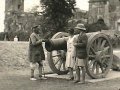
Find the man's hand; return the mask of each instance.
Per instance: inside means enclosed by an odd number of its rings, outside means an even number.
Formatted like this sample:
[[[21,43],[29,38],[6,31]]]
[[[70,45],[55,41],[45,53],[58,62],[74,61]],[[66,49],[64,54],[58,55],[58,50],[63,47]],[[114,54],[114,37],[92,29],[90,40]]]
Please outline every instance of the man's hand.
[[[42,39],[42,42],[45,42],[46,40],[47,39]]]
[[[47,40],[45,39],[41,39],[37,42],[42,43],[40,42],[45,42]]]
[[[38,45],[40,43],[42,43],[42,39],[41,39],[37,41]]]
[[[46,64],[45,60],[42,60],[42,65],[45,66],[46,66]]]
[[[42,42],[49,42],[49,39],[43,39]]]

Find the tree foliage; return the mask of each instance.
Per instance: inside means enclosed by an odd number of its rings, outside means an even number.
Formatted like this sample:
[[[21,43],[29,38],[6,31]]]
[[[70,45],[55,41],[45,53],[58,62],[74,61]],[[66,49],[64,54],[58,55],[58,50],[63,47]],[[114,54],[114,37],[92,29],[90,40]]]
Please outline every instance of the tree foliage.
[[[67,22],[73,15],[74,6],[76,2],[74,1],[76,0],[40,0],[41,5],[42,3],[43,11],[43,20],[44,22],[42,26],[43,26],[45,30],[56,33],[57,32],[61,31],[65,31],[65,27],[67,26]]]

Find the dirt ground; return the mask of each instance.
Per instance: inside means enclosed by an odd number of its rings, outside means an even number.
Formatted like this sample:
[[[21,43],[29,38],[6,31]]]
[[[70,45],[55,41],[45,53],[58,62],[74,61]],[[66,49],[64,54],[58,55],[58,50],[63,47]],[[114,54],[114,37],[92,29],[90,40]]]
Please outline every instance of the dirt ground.
[[[29,64],[27,58],[28,43],[26,42],[21,42],[17,43],[11,42],[0,42],[1,45],[0,46],[1,50],[0,48],[0,90],[119,90],[120,86],[120,78],[107,81],[99,82],[95,83],[91,83],[85,82],[87,83],[83,85],[81,84],[74,84],[73,81],[69,81],[64,79],[48,78],[47,80],[43,80],[31,81],[29,79],[30,75],[29,74]],[[48,68],[48,64],[46,64],[46,68],[47,67],[45,71],[47,72],[50,71],[51,73],[49,66]]]
[[[86,84],[74,84],[73,81],[70,81],[63,79],[49,78],[49,76],[47,80],[43,80],[31,81],[29,79],[30,76],[28,72],[30,71],[25,72],[27,71],[25,70],[26,71],[21,70],[23,71],[17,70],[18,71],[14,70],[5,70],[7,71],[2,70],[1,72],[0,70],[0,90],[119,90],[120,86],[120,78],[106,81],[101,82],[91,83],[86,82]]]

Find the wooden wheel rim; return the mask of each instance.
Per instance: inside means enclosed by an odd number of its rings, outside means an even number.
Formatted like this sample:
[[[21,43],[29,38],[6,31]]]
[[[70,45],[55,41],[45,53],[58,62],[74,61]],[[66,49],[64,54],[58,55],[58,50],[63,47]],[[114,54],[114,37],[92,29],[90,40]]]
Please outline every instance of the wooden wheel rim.
[[[91,34],[88,40],[87,49],[87,54],[88,56],[85,63],[86,65],[86,71],[89,76],[93,78],[102,78],[106,76],[110,69],[112,65],[113,55],[113,51],[112,46],[110,40],[108,36],[102,33],[94,33],[92,34]],[[95,40],[98,40],[97,42],[99,42],[98,38],[99,39],[102,39],[100,40],[104,41],[103,43],[102,41],[101,44],[105,43],[104,42],[106,43],[106,47],[107,45],[109,47],[109,51],[108,52],[110,56],[109,59],[108,66],[106,67],[104,72],[103,73],[102,68],[101,65],[102,67],[101,63],[99,66],[98,62],[100,62],[100,58],[105,54],[103,53],[102,55],[101,51],[102,53],[102,49],[100,52],[98,49],[98,52],[95,52],[95,57],[98,57],[94,59],[97,59],[94,61],[94,65],[92,67],[92,68],[96,66],[97,67],[95,68],[101,68],[101,73],[99,72],[98,74],[97,71],[98,73],[97,69],[96,70],[96,74],[95,72],[91,70],[90,66],[90,62],[89,64],[90,60],[93,64],[93,61],[92,59],[91,61],[89,56],[91,51],[91,46],[94,44]],[[97,63],[95,66],[95,61]],[[101,60],[102,62],[102,59]]]
[[[52,52],[54,51],[51,52],[47,52],[47,55],[48,59],[47,57],[49,65],[51,69],[54,73],[56,73],[60,75],[61,74],[67,74],[68,72],[67,68],[66,70],[58,69],[59,65],[58,67],[54,64],[58,61],[54,62],[53,59]],[[53,39],[60,38],[64,36],[68,36],[68,33],[60,32],[56,33],[51,39]],[[61,62],[60,60],[58,63]],[[61,65],[60,69],[62,67]],[[65,62],[64,61],[64,63],[65,63]]]

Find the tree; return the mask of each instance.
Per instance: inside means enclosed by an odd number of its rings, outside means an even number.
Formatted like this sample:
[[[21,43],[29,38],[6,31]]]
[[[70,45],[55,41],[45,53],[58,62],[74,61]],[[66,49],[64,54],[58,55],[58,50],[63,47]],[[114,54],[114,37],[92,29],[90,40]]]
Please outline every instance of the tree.
[[[45,30],[49,31],[53,33],[55,33],[61,31],[65,31],[65,28],[67,25],[68,20],[73,16],[73,12],[75,9],[74,7],[76,3],[75,0],[40,0],[41,5],[42,3],[43,11],[43,18],[44,24],[43,22],[42,26],[44,29]]]

